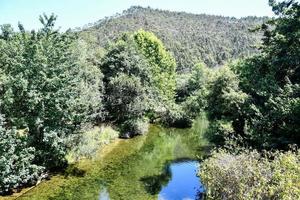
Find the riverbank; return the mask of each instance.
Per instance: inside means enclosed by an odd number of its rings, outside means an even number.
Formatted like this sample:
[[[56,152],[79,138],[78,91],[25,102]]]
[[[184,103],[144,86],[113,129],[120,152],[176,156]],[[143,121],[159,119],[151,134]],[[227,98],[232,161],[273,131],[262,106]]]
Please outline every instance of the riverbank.
[[[190,129],[165,129],[158,126],[151,125],[148,134],[144,136],[138,136],[130,140],[118,139],[107,145],[101,150],[97,152],[96,158],[92,160],[88,159],[82,160],[75,165],[70,167],[67,174],[60,174],[52,176],[50,180],[44,181],[36,187],[22,194],[18,199],[25,200],[38,200],[42,199],[59,200],[99,199],[99,195],[109,196],[110,199],[157,199],[160,192],[172,180],[172,175],[167,174],[168,168],[173,161],[182,159],[197,160],[204,152],[201,151],[206,145],[200,133],[205,129],[203,122],[200,122]],[[3,198],[6,200],[17,199],[11,196]]]
[[[72,179],[70,176],[78,175],[87,171],[91,170],[92,164],[95,160],[95,159],[100,160],[104,158],[115,146],[119,144],[123,140],[117,137],[117,132],[109,126],[105,125],[101,125],[92,128],[86,131],[84,140],[91,140],[96,137],[99,139],[93,139],[95,141],[88,141],[85,145],[89,147],[96,152],[93,153],[93,157],[84,157],[80,151],[76,156],[73,149],[67,156],[67,159],[69,163],[68,167],[65,171],[54,174],[50,174],[48,180],[43,180],[36,185],[30,187],[24,188],[19,191],[7,196],[0,196],[0,200],[9,200],[22,199],[28,193],[37,188],[41,191],[41,195],[46,192],[53,190],[58,190],[59,187],[63,187],[66,181]],[[84,148],[82,144],[81,148]],[[80,158],[77,156],[82,156]]]

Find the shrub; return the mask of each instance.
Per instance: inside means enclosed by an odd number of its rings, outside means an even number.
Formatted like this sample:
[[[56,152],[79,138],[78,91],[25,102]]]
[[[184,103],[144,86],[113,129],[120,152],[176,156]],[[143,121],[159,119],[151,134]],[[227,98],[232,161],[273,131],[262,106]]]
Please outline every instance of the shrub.
[[[68,161],[76,161],[81,158],[85,157],[86,158],[90,158],[94,157],[97,151],[106,144],[110,143],[115,138],[119,137],[119,133],[111,127],[103,125],[99,127],[98,126],[91,129],[78,135],[75,139],[72,143],[77,145],[72,146],[70,151],[67,157],[68,157]]]
[[[5,125],[2,116],[0,116],[0,194],[6,194],[11,193],[13,189],[17,189],[25,185],[34,184],[42,173],[43,168],[31,163],[33,162],[34,156],[34,148],[30,147],[28,148],[24,137],[18,136],[16,130],[12,129],[10,130],[4,127]]]
[[[148,125],[149,127],[148,120],[144,118],[137,118],[135,119],[131,119],[127,120],[123,123],[122,123],[120,127],[121,131],[121,136],[126,138],[135,136],[136,135],[140,135],[145,134],[148,130]]]
[[[229,153],[223,150],[213,152],[211,157],[206,160],[202,163],[199,175],[207,190],[207,195],[208,199],[239,200],[258,199],[271,200],[287,200],[300,199],[300,151],[296,152],[289,151],[285,153],[280,152],[260,154],[256,151],[245,150],[240,153],[236,154]]]
[[[233,139],[234,133],[234,131],[231,122],[230,122],[223,120],[218,120],[210,122],[207,130],[205,134],[209,141],[218,145],[225,145],[226,141]]]
[[[186,122],[187,123],[183,117],[182,107],[180,105],[173,103],[171,103],[167,105],[166,104],[162,112],[160,112],[160,119],[162,124],[168,126],[175,127],[179,127],[186,126]]]

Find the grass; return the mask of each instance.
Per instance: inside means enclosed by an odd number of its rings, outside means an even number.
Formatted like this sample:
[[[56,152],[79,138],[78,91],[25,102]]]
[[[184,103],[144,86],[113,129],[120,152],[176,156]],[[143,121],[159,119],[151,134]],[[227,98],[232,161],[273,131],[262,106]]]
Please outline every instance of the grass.
[[[77,162],[80,159],[84,158],[88,158],[90,159],[94,157],[97,151],[98,151],[104,146],[110,143],[114,140],[119,137],[119,132],[115,131],[111,126],[103,125],[99,126],[97,126],[85,132],[78,138],[79,140],[79,144],[72,148],[70,152],[68,153],[67,158],[68,162],[71,163]]]

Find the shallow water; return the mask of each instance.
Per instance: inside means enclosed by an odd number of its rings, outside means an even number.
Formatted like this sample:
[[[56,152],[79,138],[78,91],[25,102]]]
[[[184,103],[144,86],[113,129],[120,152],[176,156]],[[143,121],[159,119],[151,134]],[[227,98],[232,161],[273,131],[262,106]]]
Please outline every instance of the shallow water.
[[[200,120],[190,129],[166,129],[156,126],[151,126],[148,134],[144,136],[140,136],[129,140],[122,140],[108,149],[104,156],[101,156],[101,152],[95,160],[86,160],[73,167],[68,175],[58,175],[54,177],[49,181],[44,182],[37,187],[23,195],[20,199],[28,199],[33,200],[37,199],[64,200],[95,200],[145,200],[149,199],[170,200],[181,200],[200,199],[203,188],[199,179],[196,175],[199,165],[198,158],[204,154],[203,150],[206,144],[202,137],[203,133],[207,124],[205,120]]]

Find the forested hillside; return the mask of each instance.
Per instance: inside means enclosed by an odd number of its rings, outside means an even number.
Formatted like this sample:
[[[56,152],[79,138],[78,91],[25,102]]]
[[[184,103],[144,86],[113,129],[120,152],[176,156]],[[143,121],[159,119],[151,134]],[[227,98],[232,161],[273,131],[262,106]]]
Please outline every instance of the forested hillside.
[[[253,28],[267,20],[267,18],[255,17],[249,17],[238,19],[231,17],[214,16],[203,14],[198,15],[181,12],[174,12],[148,8],[136,7],[132,7],[113,17],[106,18],[88,26],[82,29],[84,33],[88,32],[97,37],[97,42],[104,47],[111,41],[119,37],[122,32],[132,32],[141,29],[152,32],[160,38],[166,46],[174,55],[178,66],[176,70],[188,70],[195,64],[199,62],[203,62],[209,66],[219,66],[231,59],[239,58],[250,55],[257,51],[254,47],[260,40],[260,34],[249,32],[249,29]]]
[[[132,7],[121,14],[77,30],[60,31],[55,25],[57,18],[55,14],[40,16],[41,28],[36,30],[27,30],[20,22],[16,31],[11,24],[0,25],[0,195],[13,195],[21,191],[20,199],[59,199],[68,200],[101,198],[100,186],[104,183],[105,192],[110,199],[160,199],[159,195],[176,175],[169,166],[173,163],[184,162],[189,166],[197,159],[196,167],[201,166],[196,180],[203,183],[202,192],[196,190],[196,196],[205,194],[207,200],[247,200],[251,199],[278,200],[300,199],[300,3],[293,0],[280,1],[268,0],[276,18],[247,17],[242,19],[156,10],[148,8]],[[47,183],[50,189],[42,188],[23,193],[21,189],[39,184],[43,179],[51,179]],[[111,147],[107,144],[119,137],[128,139],[140,135],[145,135],[131,140],[132,144],[118,139]],[[195,182],[188,179],[180,179],[180,183]],[[131,197],[132,194],[151,198]],[[30,194],[36,193],[37,198],[31,198]],[[175,173],[182,173],[186,167]],[[106,145],[107,150],[100,149]],[[187,170],[195,172],[194,168]]]

